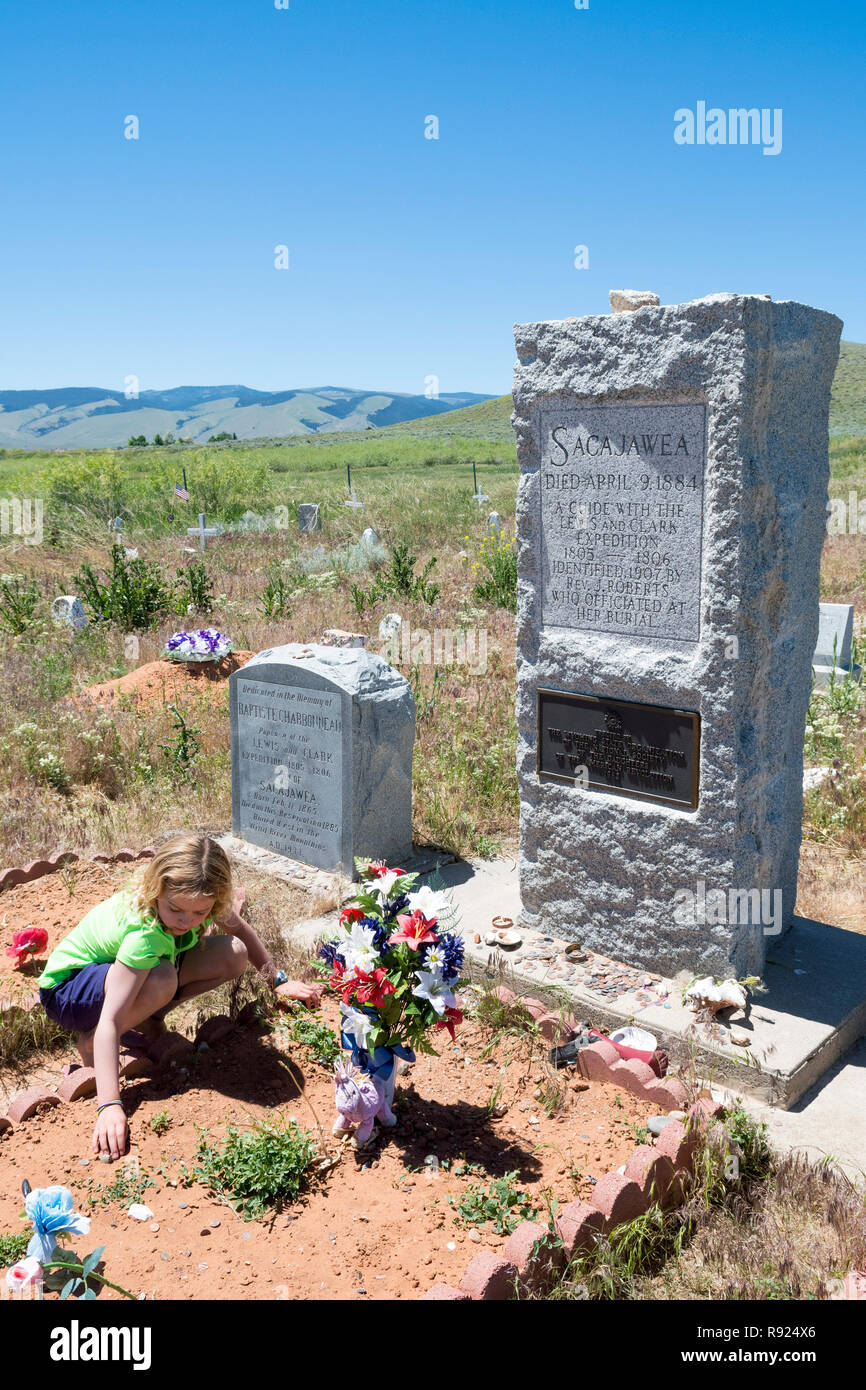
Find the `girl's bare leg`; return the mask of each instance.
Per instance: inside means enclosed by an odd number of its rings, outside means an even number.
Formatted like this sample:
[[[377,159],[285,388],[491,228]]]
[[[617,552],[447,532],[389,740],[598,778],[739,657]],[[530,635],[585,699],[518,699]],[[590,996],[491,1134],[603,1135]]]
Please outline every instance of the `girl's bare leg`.
[[[166,1013],[181,1002],[211,990],[241,975],[248,965],[248,955],[245,945],[235,937],[224,935],[205,938],[198,946],[185,953],[182,959],[179,973],[180,989],[177,998],[173,998],[154,1014],[154,1019],[161,1023]]]
[[[118,1020],[119,1036],[131,1028],[137,1028],[147,1036],[155,1037],[166,1028],[161,1019],[154,1016],[171,1001],[176,988],[177,976],[175,969],[167,962],[162,962],[148,972],[148,976],[129,1008]],[[92,1067],[94,1063],[93,1041],[95,1029],[77,1036],[78,1051],[85,1066]]]

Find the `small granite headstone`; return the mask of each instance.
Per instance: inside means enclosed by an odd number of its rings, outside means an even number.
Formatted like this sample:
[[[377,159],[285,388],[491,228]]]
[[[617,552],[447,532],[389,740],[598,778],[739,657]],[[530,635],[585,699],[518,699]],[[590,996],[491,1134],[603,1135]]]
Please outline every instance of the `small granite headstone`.
[[[361,544],[372,547],[379,543],[379,536],[374,528],[368,527],[362,533],[361,540]]]
[[[52,605],[51,613],[55,621],[69,625],[77,629],[82,629],[87,626],[88,620],[81,601],[77,596],[69,595],[64,595],[56,598]]]
[[[319,504],[309,503],[301,503],[298,507],[298,528],[300,534],[306,534],[322,530]]]
[[[850,676],[854,679],[860,679],[861,669],[858,665],[852,668],[853,620],[854,612],[853,605],[821,603],[819,607],[819,630],[813,660],[816,688],[824,688],[829,685],[831,677],[838,681]]]
[[[412,768],[416,710],[409,682],[380,657],[363,649],[294,643],[259,653],[230,678],[233,832],[251,843],[323,869],[353,875],[356,855],[399,864],[411,853]]]
[[[488,528],[496,534],[502,533],[502,520],[498,512],[492,510],[487,519]]]

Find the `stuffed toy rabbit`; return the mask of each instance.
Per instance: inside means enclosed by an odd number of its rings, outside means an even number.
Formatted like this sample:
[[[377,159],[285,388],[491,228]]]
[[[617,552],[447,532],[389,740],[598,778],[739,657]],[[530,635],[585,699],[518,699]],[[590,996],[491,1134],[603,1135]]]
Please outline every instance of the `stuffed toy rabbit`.
[[[363,1147],[368,1141],[372,1133],[375,1119],[389,1127],[397,1123],[389,1102],[393,1092],[393,1078],[389,1084],[356,1069],[350,1064],[341,1060],[335,1063],[335,1101],[338,1117],[333,1127],[333,1134],[345,1133],[356,1126],[353,1141],[356,1147]]]

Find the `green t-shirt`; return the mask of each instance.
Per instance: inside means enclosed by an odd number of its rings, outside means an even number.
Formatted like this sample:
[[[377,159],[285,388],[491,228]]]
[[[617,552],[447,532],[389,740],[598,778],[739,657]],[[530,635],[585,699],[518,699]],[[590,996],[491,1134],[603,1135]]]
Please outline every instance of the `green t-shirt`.
[[[135,907],[128,892],[122,891],[94,907],[50,955],[39,981],[40,988],[50,989],[61,983],[75,970],[94,963],[111,963],[118,961],[134,969],[149,970],[163,960],[169,960],[173,965],[182,953],[196,944],[209,924],[209,919],[197,929],[176,937],[167,932],[156,916]]]

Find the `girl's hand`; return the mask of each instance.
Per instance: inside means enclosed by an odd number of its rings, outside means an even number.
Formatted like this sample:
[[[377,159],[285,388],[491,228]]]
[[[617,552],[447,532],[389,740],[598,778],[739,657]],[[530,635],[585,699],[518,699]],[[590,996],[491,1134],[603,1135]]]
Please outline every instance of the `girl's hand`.
[[[127,1152],[129,1137],[127,1118],[121,1105],[110,1105],[98,1115],[93,1134],[93,1150],[97,1155],[101,1152],[110,1154],[112,1159],[117,1159]]]
[[[287,981],[277,987],[276,992],[278,999],[299,1001],[308,1007],[317,1008],[321,1002],[322,986],[298,981]]]

